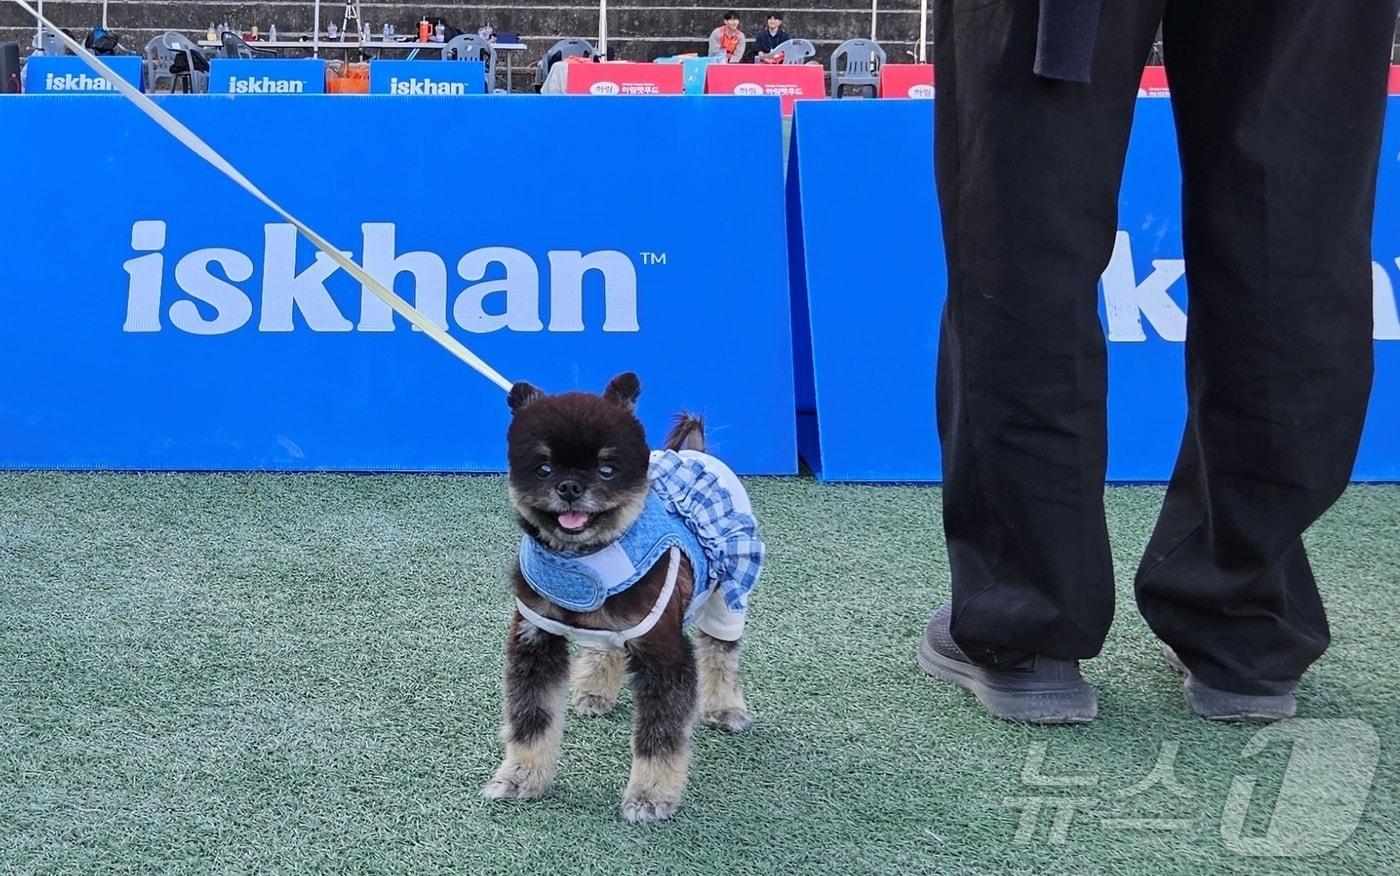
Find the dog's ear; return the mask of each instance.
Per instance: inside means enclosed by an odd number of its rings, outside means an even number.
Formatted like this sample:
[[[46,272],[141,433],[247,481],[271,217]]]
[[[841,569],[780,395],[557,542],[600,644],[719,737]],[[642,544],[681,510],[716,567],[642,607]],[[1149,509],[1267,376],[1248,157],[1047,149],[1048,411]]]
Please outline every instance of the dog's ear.
[[[514,384],[511,389],[508,396],[508,404],[513,413],[518,413],[532,403],[543,397],[543,392],[527,382],[522,381]]]
[[[635,373],[625,372],[613,378],[609,383],[604,393],[604,398],[625,407],[629,410],[634,410],[638,398],[641,392],[639,379]]]

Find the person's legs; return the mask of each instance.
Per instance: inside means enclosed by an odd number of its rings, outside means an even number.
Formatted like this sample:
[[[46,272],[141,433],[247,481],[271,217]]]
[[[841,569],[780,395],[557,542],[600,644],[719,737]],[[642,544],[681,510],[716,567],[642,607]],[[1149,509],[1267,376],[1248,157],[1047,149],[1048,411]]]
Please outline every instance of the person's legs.
[[[1095,290],[1114,246],[1120,178],[1141,72],[1166,0],[1104,0],[1091,84],[1046,80],[1034,75],[1038,4],[1021,0],[939,0],[936,9],[936,171],[949,273],[939,364],[939,422],[944,468],[944,520],[952,573],[951,635],[970,659],[988,667],[1022,663],[1029,654],[1073,660],[1096,656],[1113,614],[1113,578],[1102,499],[1106,459],[1106,353]]]
[[[1189,417],[1180,454],[1159,520],[1137,574],[1137,597],[1142,614],[1197,680],[1219,691],[1285,697],[1330,641],[1327,622],[1300,535],[1342,493],[1352,468],[1367,405],[1372,371],[1371,229],[1388,57],[1396,0],[1170,0],[1165,19],[1165,48],[1182,156],[1185,252],[1190,315],[1186,346]]]

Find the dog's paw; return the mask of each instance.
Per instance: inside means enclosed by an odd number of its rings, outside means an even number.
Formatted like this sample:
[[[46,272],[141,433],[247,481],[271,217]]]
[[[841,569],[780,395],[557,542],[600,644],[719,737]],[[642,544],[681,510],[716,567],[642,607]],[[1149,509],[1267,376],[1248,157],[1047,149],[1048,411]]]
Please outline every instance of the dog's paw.
[[[628,789],[621,806],[622,817],[628,822],[634,824],[653,822],[669,819],[675,815],[680,805],[680,798],[662,798],[653,791]]]
[[[584,693],[577,693],[574,698],[572,705],[575,712],[581,715],[592,717],[596,717],[605,715],[612,711],[616,704],[616,698],[610,699],[596,694]]]
[[[552,785],[553,775],[537,769],[531,769],[523,765],[507,762],[501,766],[491,780],[482,787],[480,794],[483,798],[498,800],[518,799],[523,800],[535,799],[544,795]]]
[[[752,726],[752,718],[747,712],[741,709],[716,709],[702,712],[700,720],[703,724],[729,732],[736,733],[748,731]]]

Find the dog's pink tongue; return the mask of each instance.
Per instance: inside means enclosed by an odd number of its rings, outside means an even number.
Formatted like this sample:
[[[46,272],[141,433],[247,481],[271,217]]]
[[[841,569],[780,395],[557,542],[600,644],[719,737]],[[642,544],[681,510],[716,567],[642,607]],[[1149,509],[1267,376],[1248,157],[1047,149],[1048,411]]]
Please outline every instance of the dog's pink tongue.
[[[567,530],[576,530],[581,529],[587,524],[589,517],[587,514],[579,512],[566,512],[558,515],[558,521],[561,527]]]

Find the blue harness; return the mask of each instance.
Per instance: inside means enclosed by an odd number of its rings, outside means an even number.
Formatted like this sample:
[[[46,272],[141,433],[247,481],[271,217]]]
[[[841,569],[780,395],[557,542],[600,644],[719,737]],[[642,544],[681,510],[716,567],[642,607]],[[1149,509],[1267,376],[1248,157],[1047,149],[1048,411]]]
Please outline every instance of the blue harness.
[[[671,547],[680,547],[693,568],[694,590],[690,608],[694,609],[711,589],[708,560],[698,538],[677,515],[670,514],[655,491],[649,491],[643,513],[630,529],[617,541],[592,554],[580,555],[552,552],[527,535],[521,540],[519,563],[524,579],[534,592],[562,608],[577,612],[589,612],[600,608],[606,599],[629,588],[648,572]]]

